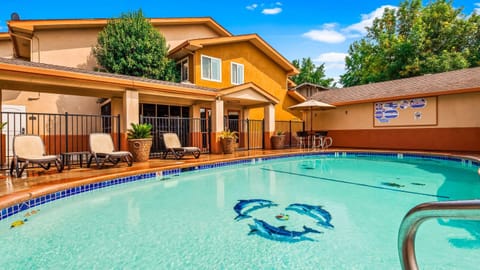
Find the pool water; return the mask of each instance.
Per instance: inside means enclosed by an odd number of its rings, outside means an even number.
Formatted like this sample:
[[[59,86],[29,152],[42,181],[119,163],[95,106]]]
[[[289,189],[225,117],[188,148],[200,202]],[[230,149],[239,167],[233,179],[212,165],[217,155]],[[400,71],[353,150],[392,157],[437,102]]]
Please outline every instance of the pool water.
[[[159,178],[102,189],[48,203],[0,221],[0,268],[7,269],[400,269],[397,247],[398,229],[402,219],[409,209],[422,202],[480,198],[480,178],[475,167],[449,161],[364,157],[340,157],[310,156],[262,161],[257,160],[251,164],[182,173],[178,176]],[[421,269],[476,269],[480,262],[480,223],[476,221],[464,221],[439,219],[425,222],[417,234],[417,259]],[[331,214],[332,230],[318,225],[315,218],[284,208],[295,203],[320,206]],[[273,227],[287,231],[304,232],[304,226],[323,233],[308,232],[296,239],[268,237],[255,231],[254,219],[263,221]],[[233,208],[242,199],[265,199],[279,205],[249,210],[250,218],[235,220],[237,214]],[[10,228],[13,221],[28,218],[21,226]],[[274,218],[281,213],[289,216],[288,221]]]

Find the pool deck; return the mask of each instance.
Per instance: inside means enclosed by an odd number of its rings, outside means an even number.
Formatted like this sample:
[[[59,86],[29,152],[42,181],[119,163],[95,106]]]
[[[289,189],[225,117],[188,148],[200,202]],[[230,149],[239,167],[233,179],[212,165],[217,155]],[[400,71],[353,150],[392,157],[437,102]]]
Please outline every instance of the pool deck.
[[[259,150],[237,151],[232,154],[202,154],[199,159],[194,159],[192,155],[186,155],[183,159],[177,160],[171,158],[163,159],[155,158],[145,162],[135,162],[132,167],[128,167],[124,161],[115,166],[107,165],[101,169],[97,169],[95,165],[90,168],[75,166],[70,169],[65,168],[64,172],[58,173],[54,166],[48,170],[38,169],[29,169],[19,178],[9,176],[5,170],[0,178],[3,183],[0,187],[0,209],[37,197],[74,187],[108,180],[122,177],[179,168],[184,168],[251,158],[278,156],[289,154],[297,154],[321,152],[318,150],[291,148],[292,149],[272,150]],[[459,153],[407,151],[394,150],[390,151],[382,150],[360,149],[331,148],[323,152],[342,152],[346,151],[377,152],[389,152],[431,154],[454,156],[459,156],[470,159],[480,161],[480,153]]]

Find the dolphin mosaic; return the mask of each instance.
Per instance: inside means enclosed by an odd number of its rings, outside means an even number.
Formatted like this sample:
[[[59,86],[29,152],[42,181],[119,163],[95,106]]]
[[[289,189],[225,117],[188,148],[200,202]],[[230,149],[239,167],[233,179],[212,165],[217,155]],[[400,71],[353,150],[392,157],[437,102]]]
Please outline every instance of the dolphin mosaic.
[[[297,212],[297,213],[309,216],[313,218],[317,221],[317,224],[325,228],[329,229],[333,229],[334,227],[331,223],[331,218],[332,220],[331,214],[326,210],[321,207],[323,206],[315,206],[306,204],[294,203],[295,204],[291,204],[287,207],[284,209]]]
[[[315,241],[315,240],[304,235],[310,233],[316,233],[320,234],[321,232],[313,229],[303,225],[303,231],[293,231],[287,230],[285,226],[278,227],[271,225],[266,222],[262,220],[256,219],[254,217],[254,224],[249,224],[250,230],[249,235],[256,234],[269,239],[279,241],[296,242],[308,240],[309,241]]]
[[[243,219],[248,218],[252,217],[248,214],[256,210],[267,207],[278,206],[278,204],[276,204],[269,200],[259,199],[251,199],[247,200],[239,200],[237,204],[233,208],[237,215],[235,218],[236,221]]]

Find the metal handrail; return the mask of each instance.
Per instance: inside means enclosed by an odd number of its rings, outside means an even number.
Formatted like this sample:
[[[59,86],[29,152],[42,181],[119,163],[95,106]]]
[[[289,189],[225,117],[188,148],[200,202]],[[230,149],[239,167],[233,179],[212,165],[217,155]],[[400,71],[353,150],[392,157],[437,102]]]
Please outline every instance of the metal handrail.
[[[398,250],[402,269],[407,270],[417,270],[418,266],[416,261],[415,250],[415,237],[417,230],[422,223],[428,219],[441,218],[449,218],[471,220],[480,220],[480,200],[464,200],[462,201],[447,201],[423,203],[412,208],[405,216],[400,227],[398,237]]]

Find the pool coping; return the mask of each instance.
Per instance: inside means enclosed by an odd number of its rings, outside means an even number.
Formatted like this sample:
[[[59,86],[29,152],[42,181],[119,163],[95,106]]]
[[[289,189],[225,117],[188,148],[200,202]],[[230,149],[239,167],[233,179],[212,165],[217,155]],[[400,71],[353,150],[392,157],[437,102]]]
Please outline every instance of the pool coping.
[[[369,156],[408,158],[419,158],[439,160],[446,160],[456,162],[466,162],[468,166],[476,166],[480,172],[480,158],[475,156],[465,155],[461,154],[403,151],[357,150],[352,149],[346,150],[340,150],[336,149],[332,150],[309,152],[275,153],[257,155],[251,156],[228,158],[222,160],[204,161],[194,164],[175,164],[156,168],[142,169],[110,175],[97,176],[74,180],[67,183],[51,184],[47,184],[27,190],[15,192],[4,196],[0,199],[0,221],[18,213],[43,204],[60,199],[87,192],[116,185],[139,181],[154,177],[163,177],[171,175],[177,175],[183,172],[199,170],[204,170],[242,164],[248,164],[254,162],[292,157],[305,156],[321,156],[344,157]]]

